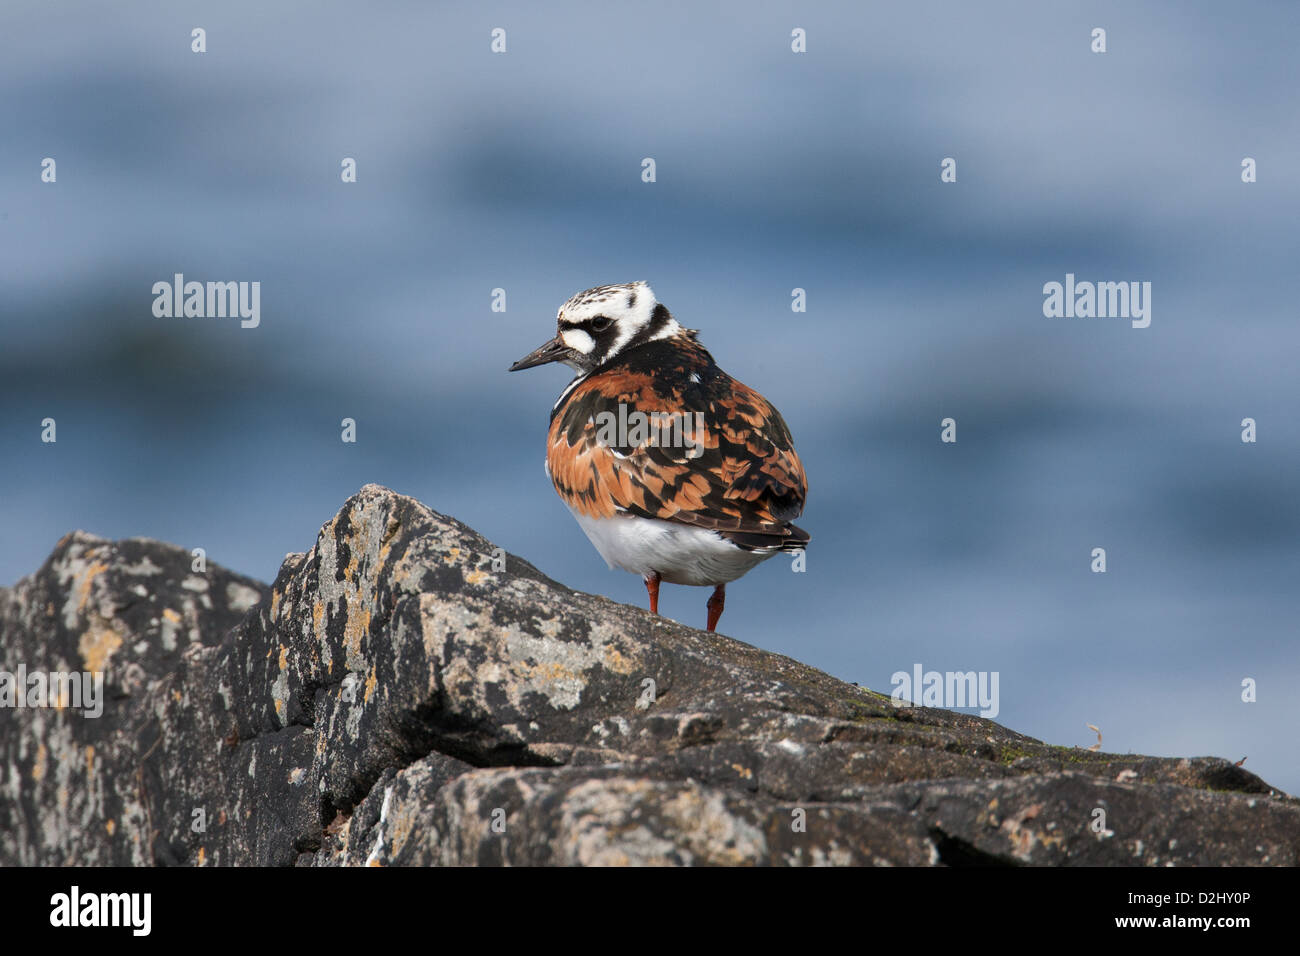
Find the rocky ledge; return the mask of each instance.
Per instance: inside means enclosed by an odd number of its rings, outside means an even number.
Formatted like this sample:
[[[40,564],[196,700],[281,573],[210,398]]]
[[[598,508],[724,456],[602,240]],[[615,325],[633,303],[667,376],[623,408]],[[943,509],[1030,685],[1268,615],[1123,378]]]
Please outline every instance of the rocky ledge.
[[[1224,759],[1115,755],[1049,746],[980,718],[937,709],[907,708],[790,659],[563,587],[454,520],[380,486],[368,485],[323,527],[311,552],[288,555],[272,588],[195,559],[177,546],[140,539],[112,542],[77,531],[63,538],[41,570],[0,592],[0,671],[15,673],[103,671],[102,715],[65,707],[6,707],[0,714],[0,862],[4,864],[371,865],[484,864],[891,864],[895,865],[1234,864],[1297,865],[1300,860],[1300,803]]]

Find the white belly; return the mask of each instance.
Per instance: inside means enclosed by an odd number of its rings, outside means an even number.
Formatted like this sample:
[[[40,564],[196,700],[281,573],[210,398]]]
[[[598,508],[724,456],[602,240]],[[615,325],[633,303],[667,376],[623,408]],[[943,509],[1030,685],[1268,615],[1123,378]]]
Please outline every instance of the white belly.
[[[607,564],[642,576],[658,571],[663,582],[683,585],[712,586],[733,581],[778,551],[774,550],[747,551],[739,548],[712,531],[657,519],[623,516],[608,518],[591,518],[573,511],[576,520]]]

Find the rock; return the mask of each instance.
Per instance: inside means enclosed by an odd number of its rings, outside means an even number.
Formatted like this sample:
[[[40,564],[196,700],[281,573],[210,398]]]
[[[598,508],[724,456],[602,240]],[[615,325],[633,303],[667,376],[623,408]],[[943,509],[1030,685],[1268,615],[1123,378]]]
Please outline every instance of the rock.
[[[7,865],[95,865],[182,861],[160,843],[151,852],[146,834],[157,827],[158,794],[181,768],[154,760],[161,737],[176,730],[158,725],[162,694],[212,693],[176,679],[192,653],[213,646],[264,596],[266,586],[208,564],[205,573],[194,572],[191,554],[172,545],[140,539],[111,542],[78,531],[64,537],[40,570],[0,593],[0,670],[13,674],[23,667],[28,673],[103,671],[103,715],[91,719],[69,709],[0,708],[0,863]]]
[[[0,864],[394,865],[605,864],[685,865],[1246,864],[1296,865],[1300,859],[1300,803],[1226,760],[1122,756],[1048,746],[981,718],[937,709],[894,707],[888,697],[845,683],[788,658],[560,586],[458,522],[379,486],[367,485],[324,527],[310,553],[289,555],[271,589],[211,565],[192,574],[186,551],[141,539],[112,543],[79,532],[64,538],[41,570],[0,593],[0,644],[8,670],[104,670],[107,701],[102,718],[87,718],[69,708],[8,710],[0,751]]]

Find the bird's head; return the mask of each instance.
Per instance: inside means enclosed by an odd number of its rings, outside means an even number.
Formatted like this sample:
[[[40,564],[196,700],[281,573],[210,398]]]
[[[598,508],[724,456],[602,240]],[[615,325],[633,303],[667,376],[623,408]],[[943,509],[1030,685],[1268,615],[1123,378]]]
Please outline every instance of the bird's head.
[[[564,303],[557,313],[557,336],[511,365],[510,372],[554,362],[562,362],[584,375],[627,350],[649,342],[688,333],[657,300],[647,282],[639,281],[625,284],[600,286],[577,294]]]

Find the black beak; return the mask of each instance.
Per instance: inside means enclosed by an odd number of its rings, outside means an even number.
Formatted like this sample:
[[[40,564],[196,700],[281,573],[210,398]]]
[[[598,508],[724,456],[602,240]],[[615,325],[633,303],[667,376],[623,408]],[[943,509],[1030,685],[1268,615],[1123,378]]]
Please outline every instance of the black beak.
[[[572,350],[564,344],[562,340],[557,336],[514,363],[508,370],[512,372],[563,360],[572,354]]]

